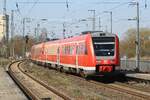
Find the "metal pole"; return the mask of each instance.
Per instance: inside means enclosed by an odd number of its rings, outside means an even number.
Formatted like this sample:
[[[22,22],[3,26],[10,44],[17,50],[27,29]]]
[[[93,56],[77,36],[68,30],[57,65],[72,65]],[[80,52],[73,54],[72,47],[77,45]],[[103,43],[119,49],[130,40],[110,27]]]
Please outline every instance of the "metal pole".
[[[63,24],[63,38],[65,38],[65,31],[66,33],[65,26],[65,21]]]
[[[140,61],[139,63],[140,59],[140,39],[139,26],[139,3],[138,2],[136,3],[137,7],[137,28],[136,41],[136,67],[137,71],[139,71],[140,65]]]
[[[38,43],[40,38],[39,37],[40,33],[39,32],[40,24],[38,22],[37,27],[37,41]]]
[[[14,10],[12,10],[11,13],[11,39],[12,43],[11,41],[12,45],[12,49],[11,50],[13,51],[11,51],[13,58],[14,56],[14,43],[13,39],[14,33]]]
[[[96,22],[95,15],[95,10],[93,10],[93,31],[95,31],[95,20]]]
[[[6,27],[5,25],[6,38],[7,51],[7,57],[9,57],[9,52],[10,54],[9,49],[9,31],[8,33],[9,29],[9,16],[7,15],[5,15],[5,23]]]
[[[6,32],[6,0],[4,0],[3,3],[4,3],[3,6],[3,30],[4,40],[4,44],[6,44],[6,50],[5,55],[7,58],[7,48],[6,37],[7,39],[6,35],[7,37]]]
[[[25,57],[25,36],[24,38],[25,34],[25,18],[23,18],[23,35],[22,33],[23,37],[23,45],[22,52],[22,56]]]
[[[23,18],[23,35],[22,33],[23,37],[24,39],[25,31],[25,18]]]
[[[112,11],[110,11],[110,18],[111,16],[110,20],[111,19],[110,23],[111,27],[111,34],[112,32]]]
[[[95,10],[87,10],[93,12],[93,29],[92,27],[93,31],[95,31],[95,24],[96,20],[95,15]]]
[[[6,0],[4,0],[4,4],[3,11],[3,15],[6,15]]]
[[[99,31],[101,31],[101,20],[99,16]]]
[[[110,13],[110,33],[112,33],[112,11],[104,11],[104,13]]]
[[[38,27],[34,28],[35,38],[37,37],[37,28]]]
[[[147,0],[145,0],[145,8],[147,8]]]

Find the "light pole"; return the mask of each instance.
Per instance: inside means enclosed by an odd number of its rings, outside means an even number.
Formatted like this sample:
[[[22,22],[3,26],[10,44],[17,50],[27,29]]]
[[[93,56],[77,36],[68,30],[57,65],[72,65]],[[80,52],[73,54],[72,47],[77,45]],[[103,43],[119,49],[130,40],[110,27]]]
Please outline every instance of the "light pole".
[[[25,57],[25,37],[24,39],[25,31],[25,19],[27,18],[23,18],[22,24],[23,22],[23,27],[21,28],[23,28],[22,32],[24,33],[22,33],[23,39],[23,44],[22,53],[22,57]]]
[[[140,61],[139,63],[140,59],[140,39],[139,26],[139,3],[138,2],[136,3],[137,9],[137,29],[136,42],[137,42],[136,45],[136,65],[137,71],[139,71],[140,65]]]
[[[14,10],[12,10],[11,13],[11,40],[12,45],[11,48],[12,46],[11,50],[12,56],[13,58],[15,54],[14,53],[14,39],[13,41],[14,37]]]
[[[95,31],[95,20],[96,22],[95,14],[96,10],[87,10],[93,12],[93,29],[92,27],[93,31]]]
[[[6,0],[3,0],[4,5],[3,8],[3,32],[4,38],[4,42],[6,45],[6,55],[4,56],[8,57],[10,52],[9,51],[9,44],[8,46],[9,35],[8,30],[9,26],[8,21],[9,21],[9,17],[6,12]]]
[[[130,20],[136,20],[137,24],[137,31],[135,45],[136,43],[136,71],[139,71],[140,65],[140,38],[139,25],[139,2],[131,2],[131,5],[136,5],[137,9],[137,14],[136,18],[132,19],[127,19]]]
[[[35,36],[37,43],[40,39],[39,37],[40,35],[40,25],[41,27],[40,21],[47,21],[49,19],[46,19],[42,18],[44,19],[39,19],[36,23],[35,32]]]
[[[36,37],[37,41],[39,41],[39,32],[40,26],[39,22],[36,26],[37,27],[36,30],[37,28],[36,34],[37,32]]]
[[[112,11],[104,11],[104,13],[110,13],[110,33],[112,33]]]
[[[23,43],[22,47],[23,45],[22,52],[22,57],[25,57],[26,53],[26,39],[25,41],[26,38],[25,37],[26,33],[25,35],[26,31],[26,22],[29,22],[30,18],[23,18],[22,21],[22,26],[23,24],[22,29],[22,33],[23,39]]]

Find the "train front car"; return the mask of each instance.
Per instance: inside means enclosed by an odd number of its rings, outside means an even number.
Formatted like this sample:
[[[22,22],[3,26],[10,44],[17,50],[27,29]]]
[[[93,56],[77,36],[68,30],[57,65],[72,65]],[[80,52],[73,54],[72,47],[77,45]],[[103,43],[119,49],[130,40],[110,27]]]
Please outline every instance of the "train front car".
[[[117,36],[118,35],[108,33],[100,32],[91,32],[91,34],[93,45],[94,52],[96,59],[96,73],[110,72],[114,72],[116,67],[118,67],[120,63],[119,54],[119,40]]]

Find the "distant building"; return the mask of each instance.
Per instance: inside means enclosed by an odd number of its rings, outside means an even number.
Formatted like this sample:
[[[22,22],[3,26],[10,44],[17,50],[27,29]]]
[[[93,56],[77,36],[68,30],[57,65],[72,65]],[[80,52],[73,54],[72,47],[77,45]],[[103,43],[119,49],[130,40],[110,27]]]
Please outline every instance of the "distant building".
[[[7,14],[6,17],[4,15],[0,15],[0,43],[4,37],[5,36],[7,35],[8,37],[8,24],[9,16]],[[6,35],[6,33],[7,33],[7,34]]]

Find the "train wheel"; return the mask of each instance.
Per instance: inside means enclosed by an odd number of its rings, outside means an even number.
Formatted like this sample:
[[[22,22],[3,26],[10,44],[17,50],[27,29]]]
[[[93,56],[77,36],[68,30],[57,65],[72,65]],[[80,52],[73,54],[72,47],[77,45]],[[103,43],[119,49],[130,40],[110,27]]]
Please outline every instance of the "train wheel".
[[[87,78],[87,74],[85,74],[83,70],[80,70],[79,75],[84,78]]]
[[[114,72],[116,70],[115,67],[114,65],[112,71]]]
[[[48,69],[52,69],[51,65],[52,64],[48,63]]]
[[[63,67],[62,67],[59,69],[61,70],[59,71],[64,73],[65,71]]]

